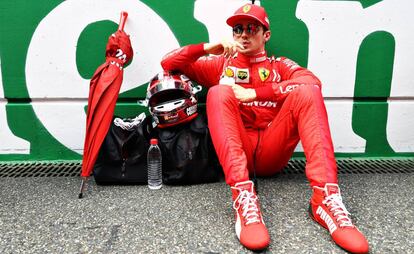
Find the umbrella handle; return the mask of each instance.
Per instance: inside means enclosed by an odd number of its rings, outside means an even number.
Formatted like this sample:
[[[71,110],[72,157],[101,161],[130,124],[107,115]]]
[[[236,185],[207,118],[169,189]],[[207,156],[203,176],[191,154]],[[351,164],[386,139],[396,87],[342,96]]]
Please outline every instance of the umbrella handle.
[[[80,188],[80,192],[78,196],[79,199],[83,198],[83,193],[87,187],[88,177],[82,177],[81,185]]]
[[[125,30],[124,29],[125,24],[128,16],[128,13],[124,11],[122,11],[121,14],[119,24],[118,30],[121,31]]]

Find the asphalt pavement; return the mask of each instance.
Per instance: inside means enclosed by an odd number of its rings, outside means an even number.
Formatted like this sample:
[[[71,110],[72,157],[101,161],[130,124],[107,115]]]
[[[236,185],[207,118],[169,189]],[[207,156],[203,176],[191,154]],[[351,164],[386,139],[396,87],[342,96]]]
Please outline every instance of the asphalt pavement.
[[[234,232],[234,217],[231,205],[231,195],[229,187],[223,182],[209,184],[186,186],[164,186],[159,190],[150,190],[145,186],[97,186],[92,180],[83,199],[78,199],[80,179],[76,177],[5,177],[0,179],[0,253],[180,253],[252,253],[239,244]],[[365,234],[370,244],[371,253],[414,253],[414,172],[403,174],[343,174],[339,176],[341,189],[344,202],[359,229]],[[311,193],[306,177],[302,174],[283,174],[272,178],[259,179],[259,196],[264,218],[271,236],[271,244],[264,253],[346,253],[335,245],[326,231],[310,219],[307,213],[308,203]]]

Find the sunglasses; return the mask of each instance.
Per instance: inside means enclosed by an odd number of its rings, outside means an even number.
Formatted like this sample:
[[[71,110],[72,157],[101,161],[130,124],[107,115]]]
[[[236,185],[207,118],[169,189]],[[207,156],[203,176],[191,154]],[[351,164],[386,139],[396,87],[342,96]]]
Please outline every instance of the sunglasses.
[[[243,27],[243,25],[239,24],[235,25],[233,28],[233,34],[239,36],[243,34],[243,31],[245,31],[247,35],[254,35],[259,31],[261,26],[256,24],[251,23],[246,26],[248,27]]]

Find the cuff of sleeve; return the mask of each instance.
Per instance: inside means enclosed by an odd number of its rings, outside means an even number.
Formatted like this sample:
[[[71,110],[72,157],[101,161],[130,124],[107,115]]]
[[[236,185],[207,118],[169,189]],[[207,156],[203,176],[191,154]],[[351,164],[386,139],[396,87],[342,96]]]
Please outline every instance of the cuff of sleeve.
[[[263,87],[255,88],[256,96],[256,100],[261,101],[272,101],[274,93],[272,87],[273,86],[267,86]]]
[[[201,44],[196,44],[188,46],[188,53],[196,59],[198,59],[200,57],[205,55],[206,53],[204,49],[204,43],[199,43]]]

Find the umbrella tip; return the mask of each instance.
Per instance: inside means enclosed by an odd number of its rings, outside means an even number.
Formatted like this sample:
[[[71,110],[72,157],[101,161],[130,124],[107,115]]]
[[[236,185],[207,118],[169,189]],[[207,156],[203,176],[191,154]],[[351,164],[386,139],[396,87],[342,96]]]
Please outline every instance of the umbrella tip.
[[[88,177],[81,177],[82,180],[81,181],[80,191],[78,197],[79,199],[83,198],[83,193],[84,191],[87,187]]]

